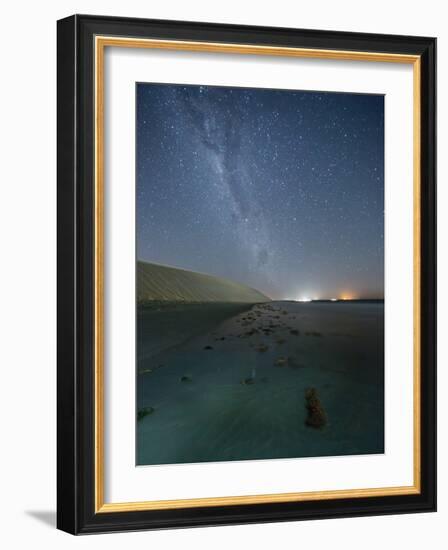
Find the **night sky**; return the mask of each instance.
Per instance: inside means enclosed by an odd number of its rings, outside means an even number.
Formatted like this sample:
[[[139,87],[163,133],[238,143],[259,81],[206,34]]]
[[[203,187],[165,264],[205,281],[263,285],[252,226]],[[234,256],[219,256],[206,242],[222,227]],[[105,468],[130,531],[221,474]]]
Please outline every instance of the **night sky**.
[[[333,298],[383,298],[384,292],[384,97],[378,95],[157,84],[139,83],[137,87],[137,255],[140,259],[229,278],[257,289],[274,299]]]

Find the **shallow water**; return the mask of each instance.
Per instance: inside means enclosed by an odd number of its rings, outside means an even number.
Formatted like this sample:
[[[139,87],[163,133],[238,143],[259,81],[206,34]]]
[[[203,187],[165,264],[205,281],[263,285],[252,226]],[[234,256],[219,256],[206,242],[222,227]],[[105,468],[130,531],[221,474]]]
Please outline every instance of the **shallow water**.
[[[137,465],[360,454],[384,452],[384,307],[382,303],[317,303],[273,302],[268,304],[252,306],[237,304],[167,304],[163,307],[140,309],[138,313],[137,350],[137,409],[149,412],[137,422]],[[307,426],[305,389],[315,388],[327,417],[327,424],[321,430]]]

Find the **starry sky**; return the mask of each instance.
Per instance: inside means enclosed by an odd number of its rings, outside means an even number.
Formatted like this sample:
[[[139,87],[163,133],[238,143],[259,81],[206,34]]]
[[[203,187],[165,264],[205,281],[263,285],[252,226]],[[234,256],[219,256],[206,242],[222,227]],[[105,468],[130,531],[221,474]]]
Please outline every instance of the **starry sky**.
[[[380,95],[245,88],[138,83],[136,90],[137,258],[144,260],[229,278],[257,289],[274,299],[382,298],[384,294],[384,97]]]

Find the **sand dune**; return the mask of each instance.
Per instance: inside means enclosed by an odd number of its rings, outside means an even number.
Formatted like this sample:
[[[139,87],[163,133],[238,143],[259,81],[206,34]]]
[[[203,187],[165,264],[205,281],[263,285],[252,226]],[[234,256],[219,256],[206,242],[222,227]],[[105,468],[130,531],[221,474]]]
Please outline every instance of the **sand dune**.
[[[155,301],[188,302],[227,302],[254,303],[271,301],[268,297],[256,290],[230,280],[200,273],[146,262],[138,261],[137,266],[137,299],[139,303]]]

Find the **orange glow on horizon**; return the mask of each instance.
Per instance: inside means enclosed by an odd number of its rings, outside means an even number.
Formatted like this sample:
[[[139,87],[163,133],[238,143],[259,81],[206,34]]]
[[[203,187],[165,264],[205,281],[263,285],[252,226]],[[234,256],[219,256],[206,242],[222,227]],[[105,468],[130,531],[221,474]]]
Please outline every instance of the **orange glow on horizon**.
[[[339,299],[342,300],[352,300],[356,299],[356,296],[352,293],[348,292],[344,292],[340,295]]]

